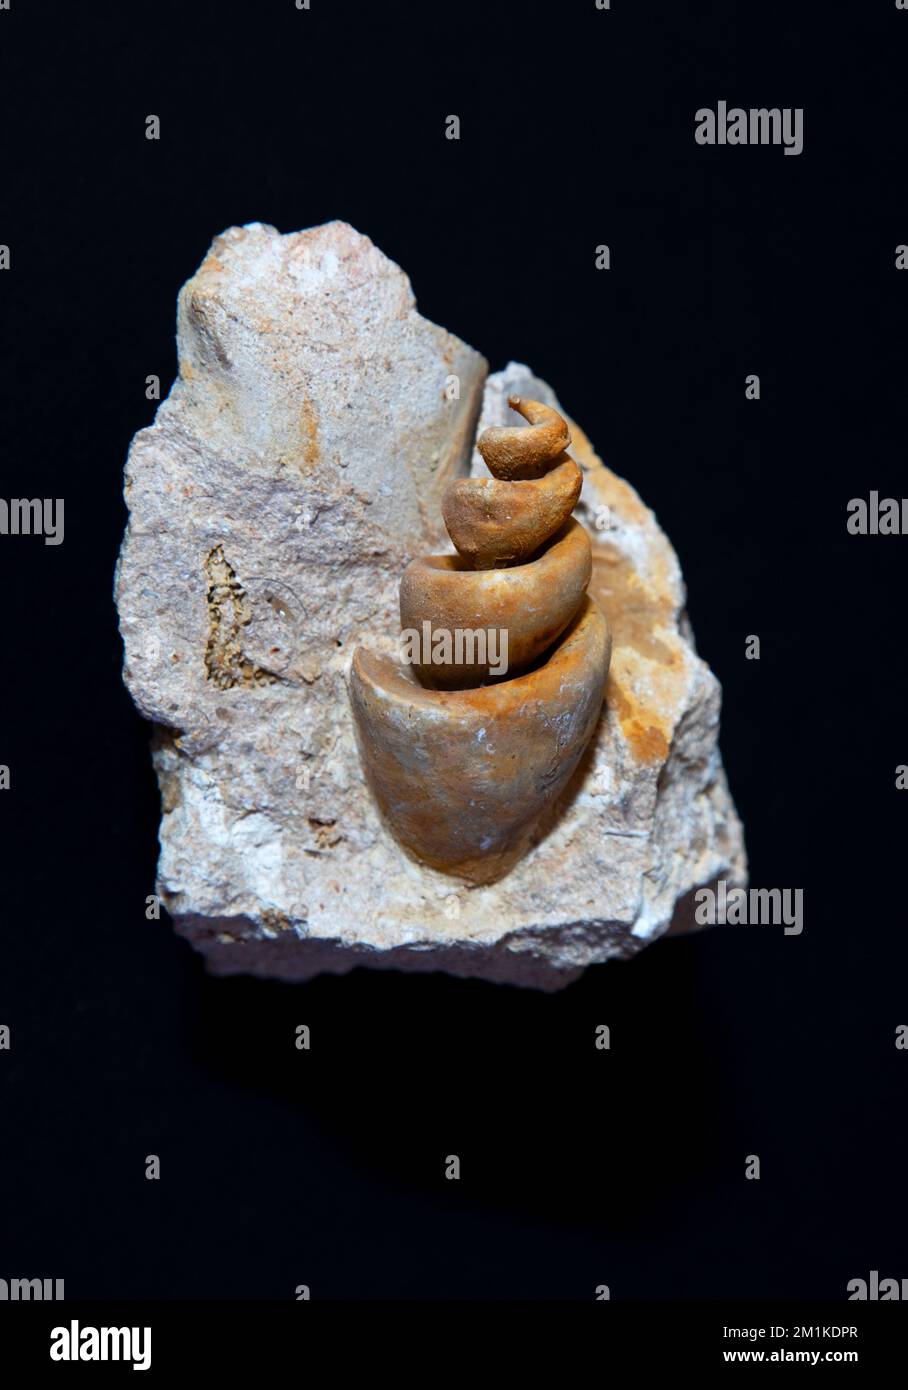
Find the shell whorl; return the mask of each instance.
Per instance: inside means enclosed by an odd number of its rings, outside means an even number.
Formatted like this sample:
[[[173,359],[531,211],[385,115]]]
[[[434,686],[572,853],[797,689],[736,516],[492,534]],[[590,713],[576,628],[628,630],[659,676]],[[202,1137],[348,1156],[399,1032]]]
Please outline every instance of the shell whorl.
[[[570,515],[581,489],[580,469],[564,451],[571,440],[565,420],[548,406],[511,396],[508,402],[530,425],[485,430],[477,445],[493,476],[456,481],[444,496],[443,515],[457,554],[416,559],[406,569],[399,588],[402,629],[506,629],[509,657],[505,676],[476,659],[414,666],[418,681],[388,657],[361,647],[353,655],[349,692],[365,771],[379,808],[399,842],[422,863],[473,884],[491,883],[508,873],[533,844],[542,816],[565,790],[598,725],[610,660],[612,635],[605,615],[585,592],[591,571],[591,547],[585,531]]]
[[[477,442],[477,447],[487,466],[495,478],[511,481],[537,478],[546,473],[569,445],[572,440],[566,422],[558,412],[542,403],[512,395],[508,399],[509,406],[523,416],[532,428],[504,426],[487,428]]]
[[[585,530],[570,516],[581,491],[581,470],[565,451],[571,440],[567,424],[557,411],[541,403],[511,395],[507,403],[529,422],[529,427],[489,427],[476,444],[492,476],[458,480],[448,488],[443,503],[444,522],[458,555],[419,557],[407,567],[400,585],[401,628],[420,632],[428,621],[431,631],[506,630],[508,637],[508,678],[526,669],[560,637],[580,609],[591,574],[591,548]],[[489,681],[493,669],[489,661],[415,664],[420,680],[430,688],[469,689]]]

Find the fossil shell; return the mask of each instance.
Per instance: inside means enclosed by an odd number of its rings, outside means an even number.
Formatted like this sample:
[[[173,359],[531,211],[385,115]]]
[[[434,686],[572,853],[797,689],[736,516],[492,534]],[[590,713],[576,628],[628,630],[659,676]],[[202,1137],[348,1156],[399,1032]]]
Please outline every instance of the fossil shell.
[[[450,487],[444,499],[443,512],[445,526],[458,552],[478,570],[525,561],[566,523],[577,502],[582,488],[582,474],[575,461],[565,454],[563,461],[538,480],[509,483],[490,478],[460,479]]]
[[[492,427],[485,430],[477,443],[478,449],[494,478],[512,481],[539,477],[549,469],[571,442],[570,432],[562,416],[552,408],[541,403],[511,396],[508,404],[530,422],[531,427],[528,431],[522,427]]]
[[[424,622],[444,631],[493,628],[508,634],[508,670],[516,674],[537,659],[565,629],[577,611],[591,577],[592,557],[588,535],[579,523],[570,519],[549,548],[535,561],[515,568],[471,571],[458,556],[437,556],[415,559],[405,570],[400,589],[401,628],[421,631]],[[452,663],[443,665],[416,665],[421,680],[441,688],[463,688],[479,685],[490,678],[490,665]]]
[[[377,802],[398,840],[423,862],[476,883],[491,883],[508,871],[527,848],[543,814],[565,788],[598,722],[610,660],[611,636],[606,616],[586,594],[592,566],[590,541],[583,527],[569,516],[580,489],[580,470],[564,451],[571,439],[566,423],[553,408],[514,396],[508,402],[530,425],[486,429],[476,444],[495,478],[454,482],[445,495],[442,514],[459,554],[417,558],[406,567],[400,586],[401,629],[417,639],[418,659],[404,672],[387,658],[357,650],[351,667],[351,697],[363,764]],[[474,639],[491,632],[496,639],[494,653]]]
[[[499,879],[527,849],[535,824],[568,783],[598,721],[610,658],[611,636],[606,618],[592,599],[585,598],[582,609],[548,661],[524,676],[475,690],[440,692],[426,690],[389,659],[360,649],[352,658],[351,693],[363,761],[377,802],[399,841],[424,862],[479,884]]]

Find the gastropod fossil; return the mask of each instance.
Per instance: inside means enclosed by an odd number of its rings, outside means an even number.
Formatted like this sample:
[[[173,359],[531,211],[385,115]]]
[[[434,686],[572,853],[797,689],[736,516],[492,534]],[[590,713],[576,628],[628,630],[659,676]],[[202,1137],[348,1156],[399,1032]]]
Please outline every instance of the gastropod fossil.
[[[611,653],[608,619],[586,592],[591,573],[591,546],[585,530],[571,515],[582,487],[580,469],[566,452],[571,436],[562,415],[542,403],[511,396],[508,402],[529,424],[486,429],[476,444],[492,476],[458,480],[448,488],[441,511],[457,554],[416,559],[405,569],[400,588],[401,627],[416,636],[417,657],[402,665],[360,647],[354,654],[351,672],[351,699],[365,773],[382,813],[399,842],[423,863],[478,884],[500,879],[527,850],[541,818],[569,782],[599,720]]]

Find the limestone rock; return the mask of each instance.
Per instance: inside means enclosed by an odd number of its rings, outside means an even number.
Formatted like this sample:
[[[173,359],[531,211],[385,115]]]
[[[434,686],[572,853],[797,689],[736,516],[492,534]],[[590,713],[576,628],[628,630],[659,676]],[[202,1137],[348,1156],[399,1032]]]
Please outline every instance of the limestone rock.
[[[516,363],[484,383],[486,366],[479,354],[417,314],[407,277],[353,228],[337,223],[286,236],[258,224],[225,232],[179,297],[179,377],[151,427],[134,437],[124,488],[130,515],[115,581],[128,686],[140,711],[156,725],[152,753],[163,796],[158,889],[175,923],[219,974],[243,972],[299,979],[360,964],[455,973],[550,988],[567,982],[590,963],[628,955],[688,917],[690,891],[719,877],[743,885],[746,873],[741,832],[717,752],[720,686],[693,649],[677,558],[653,517],[630,486],[603,467],[573,420],[571,451],[585,477],[578,512],[594,546],[591,592],[609,617],[615,640],[604,709],[589,749],[533,847],[500,883],[475,889],[410,860],[382,825],[359,762],[348,692],[352,648],[397,653],[397,584],[408,561],[444,544],[440,500],[450,479],[467,475],[478,429],[519,424],[506,399],[516,393],[560,407],[550,388]],[[474,454],[474,476],[487,472]]]

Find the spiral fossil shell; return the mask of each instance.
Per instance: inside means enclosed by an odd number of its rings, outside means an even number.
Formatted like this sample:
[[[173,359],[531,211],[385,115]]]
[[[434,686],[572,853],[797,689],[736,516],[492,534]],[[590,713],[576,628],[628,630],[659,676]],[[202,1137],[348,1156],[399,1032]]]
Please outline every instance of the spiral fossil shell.
[[[542,654],[565,629],[579,607],[591,576],[592,560],[589,538],[578,522],[570,520],[538,559],[514,568],[472,571],[463,567],[458,557],[442,556],[414,560],[406,569],[400,587],[400,612],[402,629],[417,629],[427,620],[436,628],[449,630],[491,628],[508,631],[509,672],[518,674]],[[454,688],[476,686],[490,678],[490,663],[452,664],[448,665],[416,665],[419,676],[427,684]]]
[[[400,588],[401,627],[414,633],[493,630],[507,639],[507,672],[499,672],[486,651],[484,659],[417,660],[408,668],[363,649],[355,652],[351,672],[351,700],[364,768],[380,809],[401,844],[424,863],[475,883],[495,882],[526,852],[543,813],[564,791],[597,725],[610,661],[611,635],[606,617],[586,592],[591,573],[591,548],[585,529],[569,516],[580,490],[580,470],[564,451],[571,439],[565,422],[556,410],[512,396],[508,402],[530,425],[485,430],[477,445],[494,478],[455,481],[444,499],[442,515],[459,554],[418,558],[405,569]]]
[[[458,552],[478,570],[520,562],[528,558],[566,522],[579,498],[582,482],[581,470],[568,455],[564,460],[538,480],[509,483],[492,478],[459,480],[449,487],[443,503],[443,515],[447,530]]]

